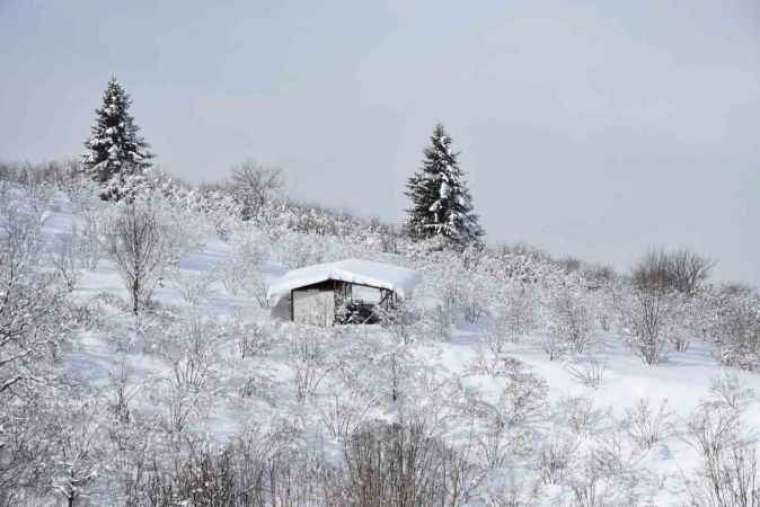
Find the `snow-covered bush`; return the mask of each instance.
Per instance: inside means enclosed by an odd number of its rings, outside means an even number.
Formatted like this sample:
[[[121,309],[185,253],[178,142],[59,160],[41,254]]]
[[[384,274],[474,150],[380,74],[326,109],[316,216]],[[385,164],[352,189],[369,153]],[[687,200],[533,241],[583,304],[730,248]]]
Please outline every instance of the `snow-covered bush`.
[[[426,426],[416,422],[404,424],[379,424],[361,428],[345,441],[347,502],[354,505],[430,505],[445,504],[456,505],[466,500],[477,481],[477,472],[469,467],[467,461],[434,436]]]
[[[260,220],[262,213],[268,205],[280,197],[284,186],[282,170],[278,168],[266,167],[251,160],[248,160],[233,168],[229,184],[229,191],[239,206],[241,219],[245,221],[250,220]]]
[[[233,294],[242,294],[253,298],[263,308],[268,306],[269,302],[267,298],[267,279],[261,274],[263,262],[270,254],[269,242],[263,233],[253,227],[241,227],[232,234],[230,242],[232,246],[232,255],[222,263],[219,270],[221,279],[226,290]]]
[[[33,388],[44,376],[45,363],[58,356],[68,314],[62,289],[53,276],[43,273],[39,265],[42,240],[40,233],[40,221],[36,211],[16,206],[7,201],[0,204],[0,398],[17,394],[27,388]]]
[[[330,338],[327,332],[315,328],[295,331],[290,335],[290,363],[294,374],[293,378],[297,401],[302,402],[314,395],[317,389],[326,376],[335,366],[331,361],[326,351],[327,342]]]
[[[563,421],[564,425],[575,434],[583,436],[593,435],[598,431],[606,428],[611,418],[610,411],[595,406],[591,398],[580,396],[569,396],[559,400],[553,408],[554,412],[554,418]]]
[[[150,396],[158,401],[160,419],[168,439],[175,440],[183,435],[193,420],[211,409],[217,392],[221,367],[220,355],[222,345],[226,339],[225,329],[213,320],[201,317],[191,313],[178,320],[172,326],[163,331],[163,340],[161,344],[160,353],[170,367],[169,371],[157,378],[151,384]]]
[[[156,191],[152,190],[150,194],[146,194],[143,201],[151,206],[157,218],[161,228],[161,238],[162,246],[166,252],[167,264],[176,265],[181,258],[197,251],[202,248],[211,231],[211,227],[205,217],[201,214],[193,212],[177,203],[161,198]]]
[[[673,295],[655,288],[643,288],[635,291],[621,302],[622,320],[625,326],[624,330],[629,344],[634,352],[641,357],[646,364],[652,365],[664,362],[669,335],[674,324],[672,319],[674,304]]]
[[[272,347],[272,340],[271,331],[268,327],[257,322],[247,321],[238,318],[231,323],[229,331],[230,335],[236,339],[239,353],[241,358],[255,357],[265,353]]]
[[[108,252],[118,268],[130,297],[133,313],[137,314],[143,304],[147,303],[167,264],[170,253],[162,235],[162,226],[155,208],[150,202],[139,200],[134,202],[122,204],[111,224],[111,232],[108,237]]]
[[[78,270],[80,246],[81,240],[75,227],[72,227],[71,232],[58,235],[53,242],[52,250],[49,254],[49,260],[55,269],[57,273],[69,291],[73,291],[81,275]]]
[[[711,403],[704,403],[694,414],[688,424],[688,440],[701,456],[701,466],[687,482],[687,486],[691,504],[696,506],[745,507],[755,507],[760,504],[760,469],[755,441],[751,440],[741,422],[740,412],[730,407],[721,407]]]
[[[68,506],[76,505],[88,497],[88,489],[98,476],[98,470],[103,459],[104,450],[99,444],[100,434],[104,430],[99,424],[96,415],[100,413],[99,407],[86,402],[82,403],[71,402],[67,410],[55,421],[53,467],[50,488]]]
[[[438,304],[424,312],[423,317],[423,325],[427,334],[441,341],[447,341],[451,338],[454,325],[454,321],[452,314],[444,304]]]
[[[535,289],[531,284],[517,283],[510,283],[506,286],[501,304],[497,306],[498,317],[496,319],[498,326],[509,338],[514,343],[518,342],[520,338],[535,329],[537,322]]]
[[[82,178],[80,161],[71,159],[70,160],[50,161],[34,164],[27,162],[18,162],[0,161],[0,182],[11,183],[34,191],[41,187],[66,189],[80,187]]]
[[[651,448],[663,439],[671,435],[673,430],[672,413],[667,407],[667,402],[663,401],[655,411],[646,399],[640,399],[632,409],[627,409],[625,419],[623,423],[627,433],[640,449],[645,450]]]
[[[174,268],[167,270],[166,277],[169,282],[179,293],[183,301],[193,308],[197,308],[209,299],[213,294],[212,285],[216,282],[217,274],[214,270],[195,272],[191,272]]]
[[[415,336],[422,334],[422,325],[420,321],[422,310],[414,302],[402,301],[400,303],[391,308],[379,310],[380,324],[400,343],[409,344]]]
[[[714,340],[716,353],[721,362],[728,365],[733,365],[750,370],[760,369],[760,295],[757,291],[747,287],[737,286],[727,286],[722,288],[714,295],[712,303],[714,319],[706,325]]]
[[[595,389],[599,388],[603,382],[606,369],[604,362],[592,357],[572,361],[566,365],[566,369],[575,380],[582,384]]]
[[[537,464],[539,473],[542,481],[547,484],[558,484],[563,483],[566,479],[566,475],[573,465],[580,443],[577,436],[558,433],[550,436],[543,442],[538,450]]]
[[[511,357],[498,357],[489,362],[475,364],[472,368],[473,373],[490,375],[503,385],[496,400],[491,401],[484,399],[471,399],[472,406],[471,410],[478,414],[488,427],[500,430],[508,428],[531,426],[546,416],[548,407],[547,400],[548,387],[545,380],[537,375],[523,362]]]
[[[567,350],[578,354],[583,353],[590,344],[593,337],[593,325],[594,319],[591,311],[591,307],[585,300],[585,296],[580,289],[572,290],[568,288],[564,288],[553,297],[551,310],[552,322],[549,333],[555,334],[559,340],[567,343]]]
[[[337,256],[329,253],[329,245],[313,234],[295,233],[289,232],[282,236],[279,241],[282,246],[279,253],[279,257],[283,263],[290,268],[297,268],[329,261],[334,259]]]
[[[79,233],[79,255],[84,268],[92,270],[96,269],[101,259],[106,253],[106,234],[109,224],[108,215],[103,202],[94,197],[94,190],[87,185],[79,197],[80,201],[73,204],[79,206],[80,214],[84,220]]]
[[[109,388],[107,392],[107,399],[109,407],[116,420],[123,423],[129,422],[131,418],[131,404],[139,388],[135,384],[132,369],[123,356],[117,365],[108,373],[109,383]]]
[[[66,300],[65,284],[41,262],[44,243],[41,228],[44,218],[44,206],[38,204],[38,196],[29,194],[25,188],[12,187],[0,181],[0,505],[38,504],[57,482],[62,471],[70,472],[68,476],[85,480],[80,468],[65,468],[73,464],[67,459],[75,453],[56,424],[63,422],[72,407],[68,385],[62,379],[60,364],[64,346],[74,324],[74,317]]]
[[[180,502],[196,505],[223,505],[233,507],[275,505],[325,505],[325,495],[338,487],[335,481],[328,481],[329,467],[322,468],[311,450],[298,446],[295,436],[284,430],[270,430],[248,430],[220,449],[205,441],[198,442],[188,453],[176,456],[171,466],[144,470],[146,477],[131,495],[133,505],[144,505],[173,506]],[[329,485],[331,491],[321,488],[322,484]]]
[[[559,334],[552,332],[546,332],[541,341],[542,350],[546,353],[549,360],[553,361],[563,356],[567,353],[567,343],[565,340],[561,339]]]
[[[647,475],[645,470],[639,470],[637,464],[638,457],[634,454],[627,453],[622,446],[619,438],[614,434],[597,437],[580,453],[567,481],[569,488],[572,505],[580,507],[600,507],[616,505],[638,505],[640,500],[639,485],[647,479],[651,480]]]
[[[443,288],[442,298],[444,308],[455,320],[469,324],[479,324],[489,313],[487,302],[488,294],[484,289],[487,285],[487,280],[476,273],[466,272],[452,272]]]
[[[750,389],[745,384],[735,373],[725,372],[724,373],[711,379],[710,394],[709,402],[716,406],[725,408],[739,412],[743,411],[750,403],[756,399],[756,394]]]
[[[377,398],[365,395],[362,391],[343,384],[338,384],[326,395],[324,400],[317,405],[321,421],[331,437],[346,439],[368,420],[370,409],[377,405]]]

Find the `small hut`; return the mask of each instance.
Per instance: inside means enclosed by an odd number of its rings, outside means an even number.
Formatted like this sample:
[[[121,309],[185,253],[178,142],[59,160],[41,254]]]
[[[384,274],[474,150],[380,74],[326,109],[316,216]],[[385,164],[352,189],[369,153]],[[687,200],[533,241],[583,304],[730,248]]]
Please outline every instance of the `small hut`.
[[[361,323],[376,323],[381,310],[390,309],[402,299],[407,299],[420,280],[419,274],[412,270],[393,265],[357,259],[348,259],[341,261],[309,266],[289,271],[270,286],[267,296],[277,312],[295,322],[314,325],[329,326],[334,324]]]

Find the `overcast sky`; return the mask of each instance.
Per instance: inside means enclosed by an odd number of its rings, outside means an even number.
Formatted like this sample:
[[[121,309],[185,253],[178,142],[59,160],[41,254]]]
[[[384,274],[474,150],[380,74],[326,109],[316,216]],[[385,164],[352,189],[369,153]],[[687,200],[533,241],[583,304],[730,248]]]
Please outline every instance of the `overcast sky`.
[[[79,154],[108,78],[114,72],[133,96],[133,113],[165,170],[194,181],[223,177],[231,165],[249,158],[284,168],[292,194],[300,198],[399,221],[406,203],[402,184],[418,166],[434,122],[444,121],[460,152],[477,208],[491,242],[528,242],[557,255],[572,255],[625,269],[649,246],[690,247],[718,260],[718,277],[760,283],[760,0],[441,1],[205,1],[0,0],[0,159],[37,161]]]

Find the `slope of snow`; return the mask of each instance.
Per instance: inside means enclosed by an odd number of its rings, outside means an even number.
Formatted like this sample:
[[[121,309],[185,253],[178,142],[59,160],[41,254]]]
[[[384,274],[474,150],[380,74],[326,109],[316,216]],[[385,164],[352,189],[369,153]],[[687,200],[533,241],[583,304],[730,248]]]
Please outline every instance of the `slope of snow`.
[[[598,409],[609,410],[608,424],[615,425],[643,398],[657,406],[665,402],[676,426],[682,427],[702,400],[709,397],[713,379],[730,372],[755,392],[760,392],[760,376],[719,365],[711,356],[707,345],[694,344],[687,352],[674,354],[662,365],[648,366],[621,344],[619,337],[601,336],[597,348],[590,353],[604,366],[604,379],[596,389],[580,383],[571,371],[572,363],[549,360],[538,345],[541,336],[527,338],[520,343],[506,344],[502,354],[522,360],[547,382],[550,402],[588,397]],[[295,376],[289,349],[275,350],[257,363],[255,374],[267,391],[244,405],[232,392],[222,392],[208,402],[196,427],[222,442],[250,424],[265,424],[276,414],[288,417],[301,411],[290,387]],[[67,358],[67,371],[95,389],[107,384],[109,373],[126,361],[141,387],[159,383],[172,374],[172,365],[150,352],[150,347],[127,347],[121,352],[107,333],[85,332],[76,338]],[[273,282],[266,293],[269,298],[281,297],[294,288],[331,279],[383,287],[405,296],[421,281],[418,272],[396,266],[356,259],[349,259],[292,270]],[[458,330],[449,342],[422,343],[413,346],[415,360],[422,362],[437,375],[478,388],[495,396],[503,388],[503,379],[474,373],[471,367],[489,353],[478,328]],[[697,466],[697,455],[678,432],[673,432],[640,459],[655,471],[655,478],[644,487],[652,505],[681,505],[683,500],[680,477]],[[249,296],[231,294],[215,280],[202,305],[192,309],[203,317],[227,321],[240,314],[276,328],[276,332],[296,335],[300,330],[291,324],[272,324],[267,311],[259,309]],[[84,270],[73,296],[84,303],[108,295],[127,300],[127,294],[112,263],[104,259],[96,270]],[[214,237],[208,237],[200,249],[181,258],[176,269],[179,274],[212,276],[233,255],[229,244]],[[45,217],[44,231],[50,238],[70,232],[81,221],[59,195],[53,208]],[[128,312],[118,312],[112,305],[99,316],[117,334],[125,334],[136,344],[145,332]],[[167,280],[155,293],[156,303],[166,306],[186,306],[176,288]],[[760,427],[760,409],[753,403],[745,414],[745,425]],[[225,378],[243,374],[242,364],[229,361],[218,374]],[[155,395],[139,394],[135,397],[146,410],[157,410]],[[335,355],[345,354],[351,343],[325,343]],[[370,337],[375,331],[369,328],[355,333]],[[381,418],[389,413],[381,408],[373,413]],[[262,275],[268,277],[276,270],[266,263],[269,268]],[[335,395],[348,397],[350,393],[342,392]],[[220,345],[221,352],[232,344]]]

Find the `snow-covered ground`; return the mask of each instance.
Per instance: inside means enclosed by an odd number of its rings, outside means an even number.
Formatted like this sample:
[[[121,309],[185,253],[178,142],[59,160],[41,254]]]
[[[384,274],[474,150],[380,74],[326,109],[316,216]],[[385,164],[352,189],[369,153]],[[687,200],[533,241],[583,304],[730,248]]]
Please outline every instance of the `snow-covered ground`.
[[[498,371],[506,357],[516,359],[546,385],[546,405],[538,408],[531,429],[539,449],[550,435],[571,435],[581,449],[598,445],[606,434],[611,441],[627,434],[626,422],[644,399],[654,414],[663,406],[669,427],[649,449],[638,449],[629,439],[619,443],[620,455],[626,458],[626,465],[642,471],[634,486],[637,505],[682,505],[688,501],[684,484],[700,466],[700,457],[686,434],[687,423],[703,402],[715,397],[715,379],[737,379],[743,387],[760,393],[760,375],[722,366],[713,358],[708,344],[695,340],[685,352],[670,352],[667,362],[649,366],[636,356],[615,331],[594,330],[595,340],[587,353],[549,360],[540,329],[515,341],[505,340],[499,353],[492,351],[480,324],[458,324],[447,339],[411,339],[409,344],[389,346],[373,341],[385,332],[375,327],[327,330],[304,327],[274,319],[252,294],[257,289],[232,291],[222,277],[254,277],[267,286],[289,268],[276,256],[277,244],[272,241],[256,263],[258,272],[235,274],[236,242],[209,232],[164,275],[153,296],[153,305],[145,317],[137,318],[129,311],[127,290],[113,262],[104,256],[95,269],[77,268],[79,276],[70,298],[92,309],[95,323],[72,337],[64,359],[64,371],[91,391],[110,397],[114,372],[127,365],[133,409],[164,418],[172,396],[169,385],[183,357],[165,353],[163,340],[192,340],[192,333],[199,332],[212,343],[206,385],[209,391],[198,396],[187,419],[189,428],[221,444],[250,426],[264,427],[283,418],[312,435],[330,419],[324,413],[334,395],[355,408],[362,419],[394,418],[400,402],[391,401],[385,386],[388,355],[403,363],[408,378],[399,395],[408,406],[442,403],[447,419],[472,424],[476,417],[467,413],[486,401],[496,407],[510,377]],[[59,192],[44,215],[43,231],[49,244],[85,222],[65,194]],[[548,480],[535,501],[541,504],[570,505],[577,501],[569,488]],[[303,365],[295,341],[312,339],[321,359],[313,365]],[[250,359],[243,357],[238,337],[243,333],[256,339],[256,329],[264,329]],[[760,407],[752,400],[742,414],[744,427],[751,429],[760,425]],[[432,308],[439,282],[430,279],[417,300]],[[428,278],[433,268],[410,259],[385,255],[387,259],[417,268]],[[590,385],[579,378],[592,367],[602,376],[598,385]],[[455,441],[460,429],[455,423],[441,423],[441,433]],[[563,418],[585,417],[593,421],[582,427],[561,424]],[[622,501],[623,496],[613,496],[614,485],[597,493],[609,496],[611,504]],[[321,442],[328,456],[338,444],[338,438]],[[190,321],[210,327],[198,332]],[[490,419],[484,416],[477,423],[484,427]],[[588,466],[579,456],[575,467]],[[318,377],[299,381],[299,374]],[[186,351],[183,345],[172,342],[172,347]],[[165,320],[149,316],[171,314]],[[535,463],[537,456],[520,458]],[[377,392],[366,392],[376,382]],[[477,397],[478,405],[465,403]],[[579,470],[567,470],[568,477]]]

